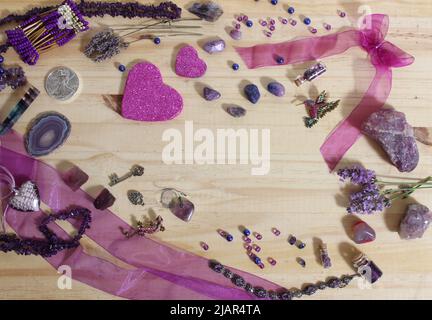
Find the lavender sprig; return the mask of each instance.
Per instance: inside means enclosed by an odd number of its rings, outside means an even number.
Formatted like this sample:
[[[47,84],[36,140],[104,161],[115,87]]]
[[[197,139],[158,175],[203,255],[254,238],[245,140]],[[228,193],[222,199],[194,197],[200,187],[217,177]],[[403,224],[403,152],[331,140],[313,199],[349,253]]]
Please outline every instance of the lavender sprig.
[[[361,186],[361,190],[355,192],[350,195],[350,201],[347,209],[347,213],[370,214],[377,212],[381,212],[386,208],[390,207],[393,201],[406,198],[418,189],[426,188],[430,188],[429,186],[423,187],[424,185],[428,185],[432,179],[431,176],[425,179],[414,183],[383,182],[378,179],[374,171],[366,169],[358,165],[338,170],[338,174],[342,182],[347,180],[356,185]],[[390,184],[399,186],[397,188],[389,189],[384,189]]]

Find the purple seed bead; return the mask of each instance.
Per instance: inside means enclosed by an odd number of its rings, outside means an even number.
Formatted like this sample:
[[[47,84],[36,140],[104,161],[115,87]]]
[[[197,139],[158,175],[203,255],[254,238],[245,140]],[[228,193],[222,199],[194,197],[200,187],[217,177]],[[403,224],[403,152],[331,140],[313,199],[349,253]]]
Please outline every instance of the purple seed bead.
[[[265,266],[262,262],[257,265],[261,268],[259,269],[264,269],[265,267]]]
[[[276,21],[273,19],[272,19],[269,21],[270,25],[275,25]]]
[[[239,30],[241,28],[241,24],[237,23],[235,25],[235,29]]]
[[[284,18],[281,20],[281,23],[285,25],[288,24],[288,20]]]
[[[261,250],[260,246],[259,246],[255,244],[254,243],[253,248],[258,254],[260,252]]]
[[[205,242],[201,242],[201,246],[203,250],[207,251],[209,248],[209,247]]]
[[[245,244],[244,247],[248,252],[252,251],[252,249],[253,249],[251,245],[247,244]]]
[[[276,29],[274,25],[270,25],[269,28],[269,30],[273,32],[273,31],[277,30]]]
[[[237,17],[237,21],[240,22],[244,21],[243,20],[243,16],[241,15]]]
[[[295,244],[297,240],[295,236],[290,235],[289,239],[288,240],[288,241],[290,245],[294,245]]]
[[[280,234],[280,231],[276,228],[272,228],[272,233],[277,236],[281,235]]]
[[[269,263],[273,266],[275,266],[277,262],[272,258],[270,257],[267,259]]]
[[[243,236],[243,240],[247,243],[251,243],[252,241],[249,237],[245,236]]]
[[[256,232],[254,232],[254,235],[257,240],[261,240],[262,239],[262,235],[260,233]]]
[[[264,33],[266,36],[267,37],[271,38],[272,36],[272,32],[266,31]]]
[[[309,29],[312,34],[315,34],[319,31],[315,28],[313,27]]]
[[[330,24],[326,23],[324,23],[324,28],[328,31],[329,31],[333,28],[332,27]]]
[[[292,26],[296,26],[297,25],[297,21],[294,19],[290,19],[289,21]]]
[[[267,22],[265,20],[261,19],[259,22],[261,26],[265,27],[266,25],[267,27]]]
[[[243,18],[243,22],[247,22],[249,19],[247,15],[244,15]]]
[[[346,14],[344,11],[338,10],[338,15],[342,18],[343,18],[347,15]]]

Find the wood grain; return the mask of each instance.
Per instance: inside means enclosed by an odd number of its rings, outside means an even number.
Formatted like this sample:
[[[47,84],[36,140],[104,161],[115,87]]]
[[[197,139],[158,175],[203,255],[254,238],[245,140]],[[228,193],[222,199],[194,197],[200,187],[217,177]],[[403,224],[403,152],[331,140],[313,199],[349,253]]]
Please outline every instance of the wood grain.
[[[163,215],[168,230],[155,237],[169,244],[250,272],[288,287],[297,287],[302,284],[353,272],[346,256],[353,244],[347,234],[353,218],[346,216],[344,207],[345,199],[337,178],[328,172],[319,152],[319,147],[328,133],[359,101],[373,77],[373,69],[364,52],[354,48],[342,55],[325,59],[329,69],[326,75],[312,84],[296,88],[291,80],[302,71],[305,65],[247,70],[236,53],[227,32],[235,14],[244,13],[256,21],[262,17],[283,15],[288,1],[278,1],[282,4],[275,7],[265,1],[241,0],[237,1],[219,0],[226,12],[216,24],[203,23],[203,38],[165,38],[160,46],[147,42],[138,42],[109,62],[96,64],[85,58],[82,52],[83,47],[100,26],[115,23],[131,23],[120,19],[91,19],[92,29],[64,47],[48,52],[35,67],[25,66],[29,81],[43,90],[45,76],[54,67],[64,65],[73,69],[79,74],[82,85],[79,95],[72,102],[60,103],[51,99],[44,91],[15,127],[24,134],[28,122],[41,112],[55,110],[67,116],[74,127],[67,144],[43,160],[53,165],[74,162],[91,176],[84,189],[95,197],[111,172],[125,173],[133,163],[142,163],[146,169],[144,177],[129,180],[111,189],[117,199],[113,211],[127,221],[147,214],[150,208]],[[335,30],[346,28],[361,16],[360,6],[367,5],[375,12],[389,14],[391,21],[388,39],[415,56],[416,62],[412,66],[394,70],[393,88],[388,104],[404,112],[412,125],[418,127],[430,127],[432,118],[429,104],[432,99],[432,65],[430,61],[432,46],[432,2],[428,0],[406,1],[398,0],[376,1],[293,1],[288,2],[301,14],[308,15],[323,34],[323,22],[331,23]],[[396,230],[407,203],[398,203],[385,213],[363,217],[377,232],[377,241],[358,247],[375,261],[384,272],[383,278],[371,289],[360,289],[356,283],[343,290],[329,290],[316,295],[312,299],[432,299],[432,236],[429,230],[422,240],[400,241]],[[161,154],[166,142],[162,142],[162,132],[173,127],[184,131],[185,121],[193,121],[195,129],[255,128],[271,130],[271,169],[267,176],[251,176],[249,165],[167,165],[162,162]],[[121,62],[129,67],[139,60],[148,60],[160,68],[166,82],[180,91],[184,98],[185,108],[181,116],[167,123],[138,123],[124,120],[104,102],[103,95],[121,95],[126,74],[119,73],[116,66]],[[0,254],[0,299],[112,299],[112,296],[75,281],[72,290],[58,290],[57,285],[58,273],[39,257],[21,257],[11,254]],[[208,72],[201,80],[188,80],[177,77],[171,67],[175,50],[181,43],[189,43],[198,48],[202,41],[213,36],[222,36],[229,45],[224,53],[210,56],[199,50],[208,65]],[[304,97],[324,89],[329,91],[332,98],[340,98],[343,104],[312,129],[303,127],[304,108],[297,106],[296,97]],[[175,187],[189,194],[197,209],[194,218],[188,225],[157,205],[160,189],[166,186]],[[343,164],[359,162],[383,175],[399,175],[373,143],[362,137],[347,154]],[[277,266],[259,270],[243,253],[239,229],[240,224],[262,233],[262,258],[270,256],[278,261]],[[243,26],[244,40],[238,43],[245,46],[269,41],[273,42],[311,35],[301,23],[296,27],[279,27],[271,40],[264,37],[259,26],[247,30]],[[421,159],[417,169],[408,176],[420,178],[432,174],[432,148],[419,143]],[[263,96],[259,104],[253,107],[240,92],[246,80],[260,85]],[[36,5],[33,1],[0,0],[0,16],[17,11],[22,12]],[[319,239],[326,241],[334,266],[326,271],[317,262],[315,245]],[[271,96],[262,87],[270,78],[281,82],[287,87],[287,96],[281,99]],[[125,196],[128,189],[142,190],[148,205],[142,209],[131,206]],[[203,84],[212,86],[222,93],[222,99],[216,102],[205,102],[200,95]],[[228,104],[242,105],[249,111],[243,119],[233,119],[221,109]],[[2,115],[19,96],[5,89],[0,95],[0,106]],[[301,252],[287,244],[286,238],[291,232],[308,244]],[[432,208],[432,193],[423,190],[414,195],[418,201]],[[236,241],[227,244],[216,232],[217,228],[225,229],[235,235]],[[7,64],[21,63],[11,49],[5,56]],[[296,256],[302,256],[308,264],[305,270],[295,263]],[[340,7],[349,14],[345,20],[335,14]],[[205,253],[199,246],[199,241],[206,241],[211,249]],[[278,238],[271,234],[271,227],[278,227],[283,234]],[[240,62],[241,69],[235,73],[229,66],[233,62]],[[46,5],[58,2],[39,0],[37,5]],[[186,5],[189,1],[177,0],[178,5]]]

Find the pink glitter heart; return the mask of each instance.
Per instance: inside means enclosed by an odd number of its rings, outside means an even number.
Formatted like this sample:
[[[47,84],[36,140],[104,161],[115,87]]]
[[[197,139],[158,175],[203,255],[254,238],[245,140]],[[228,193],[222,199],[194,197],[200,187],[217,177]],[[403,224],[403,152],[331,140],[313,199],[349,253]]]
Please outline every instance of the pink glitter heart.
[[[199,58],[196,50],[191,46],[185,46],[180,49],[176,57],[175,70],[176,74],[183,77],[192,78],[198,78],[204,75],[207,69],[207,65],[203,60]]]
[[[159,69],[153,64],[147,62],[143,62],[135,65],[129,72],[124,91],[121,114],[124,118],[141,121],[164,121],[173,119],[180,114],[183,108],[183,100],[181,95],[174,89],[164,83]]]

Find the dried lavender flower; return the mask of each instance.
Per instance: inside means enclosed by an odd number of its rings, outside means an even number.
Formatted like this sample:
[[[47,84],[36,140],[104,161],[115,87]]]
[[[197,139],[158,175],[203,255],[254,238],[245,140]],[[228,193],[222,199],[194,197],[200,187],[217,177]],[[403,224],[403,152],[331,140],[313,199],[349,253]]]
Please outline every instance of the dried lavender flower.
[[[365,169],[365,168],[360,165],[354,165],[354,166],[347,168],[340,169],[337,173],[341,180],[342,181],[350,180],[352,184],[361,185],[366,185],[374,183],[376,180],[376,173],[372,170]]]
[[[350,194],[350,203],[347,209],[348,213],[371,214],[377,212],[382,212],[386,208],[390,207],[391,201],[380,193],[380,189],[375,184],[371,183],[372,184],[366,184],[361,191]]]
[[[90,41],[87,45],[85,49],[84,54],[95,62],[100,62],[111,58],[116,55],[120,53],[121,49],[124,49],[128,47],[128,43],[125,42],[122,38],[115,34],[112,29],[107,29],[96,34]]]
[[[8,85],[13,89],[23,86],[27,83],[27,80],[24,72],[22,68],[18,66],[19,67],[13,67],[5,70],[6,82],[7,86]]]

